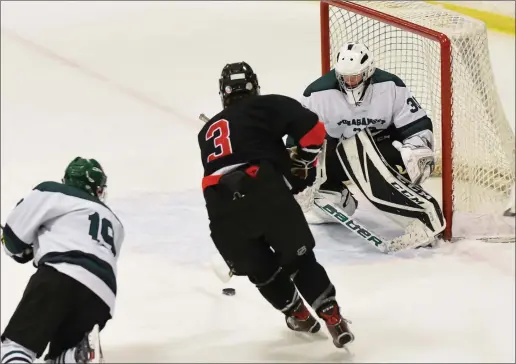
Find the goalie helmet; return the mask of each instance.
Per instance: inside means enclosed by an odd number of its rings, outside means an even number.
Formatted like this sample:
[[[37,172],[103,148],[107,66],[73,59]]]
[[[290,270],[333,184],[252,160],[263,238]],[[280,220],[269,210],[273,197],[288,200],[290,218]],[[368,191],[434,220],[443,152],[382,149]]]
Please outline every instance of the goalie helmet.
[[[239,100],[249,96],[260,95],[260,88],[257,77],[250,66],[245,62],[239,62],[228,64],[223,68],[219,82],[219,94],[224,108],[228,107],[232,103],[237,100]]]
[[[342,47],[337,55],[335,67],[335,73],[341,89],[345,94],[347,101],[351,104],[358,104],[362,99],[371,80],[371,77],[375,71],[374,59],[373,55],[365,45],[358,43],[345,43]]]
[[[73,160],[72,160],[66,168],[62,182],[67,185],[79,188],[85,191],[91,195],[98,198],[103,201],[106,195],[106,187],[107,177],[98,161],[94,159],[88,159],[77,157]]]

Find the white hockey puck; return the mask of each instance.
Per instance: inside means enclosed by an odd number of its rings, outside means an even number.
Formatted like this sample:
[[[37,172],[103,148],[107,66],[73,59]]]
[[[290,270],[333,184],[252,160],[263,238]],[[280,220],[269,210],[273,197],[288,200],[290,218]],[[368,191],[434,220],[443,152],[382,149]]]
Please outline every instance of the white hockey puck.
[[[229,296],[234,296],[236,294],[236,290],[233,288],[224,288],[222,291],[223,294]]]

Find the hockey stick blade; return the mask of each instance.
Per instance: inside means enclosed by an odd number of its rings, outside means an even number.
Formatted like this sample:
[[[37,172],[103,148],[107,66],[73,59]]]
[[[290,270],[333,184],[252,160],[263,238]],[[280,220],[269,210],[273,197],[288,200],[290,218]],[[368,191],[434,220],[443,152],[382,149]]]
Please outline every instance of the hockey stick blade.
[[[325,198],[316,196],[314,199],[314,204],[325,213],[359,237],[364,241],[373,246],[380,251],[384,253],[390,253],[390,242],[380,237],[362,223],[359,223],[357,220],[350,217],[340,208]]]
[[[211,259],[211,266],[215,274],[223,284],[229,282],[233,275],[233,271],[229,269],[226,263],[222,257],[218,254],[214,254]]]

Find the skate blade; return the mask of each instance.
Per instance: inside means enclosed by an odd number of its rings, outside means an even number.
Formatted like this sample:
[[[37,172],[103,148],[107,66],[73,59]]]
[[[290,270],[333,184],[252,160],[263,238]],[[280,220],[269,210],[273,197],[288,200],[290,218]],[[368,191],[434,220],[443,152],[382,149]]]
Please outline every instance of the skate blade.
[[[346,332],[344,333],[340,334],[338,338],[334,340],[334,344],[337,348],[342,349],[340,348],[345,348],[346,345],[351,344],[354,340],[354,335],[350,332]]]
[[[321,330],[322,327],[318,321],[316,325],[312,326],[312,330],[318,325],[319,327],[314,331],[303,331],[293,330],[291,329],[293,334],[297,337],[302,339],[305,341],[322,340],[326,340],[330,337],[323,331],[325,330]]]
[[[345,346],[341,349],[344,351],[345,356],[347,360],[352,360],[355,356],[355,354],[346,346],[348,345],[343,345]]]
[[[329,339],[330,337],[321,330],[320,330],[316,333],[305,332],[299,331],[291,331],[289,332],[289,336],[293,335],[295,338],[299,340],[307,343],[321,341],[325,341]]]
[[[89,363],[101,364],[105,363],[104,359],[103,358],[102,352],[100,344],[100,339],[99,326],[95,325],[92,330],[88,336],[89,345],[93,350],[92,354],[94,354],[90,358]]]
[[[333,349],[325,358],[325,362],[351,363],[355,362],[356,357],[355,353],[345,346],[342,348],[338,348],[334,347],[334,351]]]
[[[337,349],[342,352],[343,352],[344,356],[345,356],[346,360],[352,360],[355,356],[355,355],[350,349],[348,346],[349,344],[353,343],[354,339],[354,335],[352,333],[351,335],[351,339],[344,344],[339,348]]]

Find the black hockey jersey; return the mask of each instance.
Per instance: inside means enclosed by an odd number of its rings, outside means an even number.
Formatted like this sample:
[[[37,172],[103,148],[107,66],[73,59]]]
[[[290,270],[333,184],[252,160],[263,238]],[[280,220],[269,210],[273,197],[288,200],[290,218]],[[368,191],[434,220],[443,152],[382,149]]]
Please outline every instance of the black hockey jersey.
[[[290,172],[291,161],[282,138],[288,134],[302,147],[322,145],[326,132],[317,115],[304,107],[294,99],[286,96],[271,94],[250,97],[226,108],[209,120],[198,134],[198,139],[204,171],[203,189],[210,185],[217,183],[217,177],[222,175],[242,164],[267,160],[277,166],[285,175]]]

